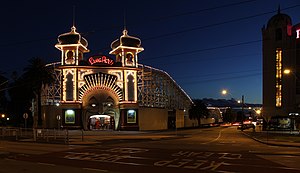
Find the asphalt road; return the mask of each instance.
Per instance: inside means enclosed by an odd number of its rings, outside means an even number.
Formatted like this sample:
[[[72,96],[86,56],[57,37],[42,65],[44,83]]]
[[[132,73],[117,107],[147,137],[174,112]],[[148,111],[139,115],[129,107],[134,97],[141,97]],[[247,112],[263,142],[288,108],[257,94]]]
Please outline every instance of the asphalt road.
[[[249,138],[235,128],[213,127],[214,128],[183,130],[172,132],[163,132],[151,134],[151,138],[132,138],[128,136],[128,139],[113,138],[91,145],[65,145],[47,144],[11,142],[1,141],[0,146],[0,173],[8,172],[13,173],[37,173],[42,171],[45,173],[64,172],[81,173],[102,172],[115,173],[126,173],[141,172],[145,173],[160,172],[165,173],[170,172],[174,173],[205,172],[240,172],[251,173],[255,172],[274,173],[274,172],[289,173],[300,172],[300,153],[300,148],[281,147],[262,144]],[[164,135],[175,135],[171,138],[154,138],[155,135],[159,136]]]

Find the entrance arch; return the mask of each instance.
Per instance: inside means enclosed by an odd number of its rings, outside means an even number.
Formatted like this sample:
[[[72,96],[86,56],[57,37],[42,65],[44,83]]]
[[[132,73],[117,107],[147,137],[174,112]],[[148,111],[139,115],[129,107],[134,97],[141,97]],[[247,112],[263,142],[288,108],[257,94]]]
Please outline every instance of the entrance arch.
[[[85,130],[98,129],[117,129],[118,127],[117,125],[119,121],[119,102],[118,98],[114,94],[107,90],[99,88],[96,88],[84,95],[82,99],[82,111],[83,125]],[[95,124],[94,120],[100,121],[100,127],[95,128]],[[93,115],[95,119],[91,120],[91,118]]]
[[[109,124],[112,129],[118,129],[119,121],[120,117],[119,108],[119,103],[123,98],[123,94],[121,89],[116,83],[117,77],[113,75],[102,73],[97,73],[85,76],[84,75],[85,84],[80,88],[79,93],[79,99],[82,103],[82,120],[84,129],[87,130],[91,128],[91,122],[90,118],[92,115],[96,118],[105,117],[110,116],[110,124]],[[99,115],[95,116],[94,115]]]

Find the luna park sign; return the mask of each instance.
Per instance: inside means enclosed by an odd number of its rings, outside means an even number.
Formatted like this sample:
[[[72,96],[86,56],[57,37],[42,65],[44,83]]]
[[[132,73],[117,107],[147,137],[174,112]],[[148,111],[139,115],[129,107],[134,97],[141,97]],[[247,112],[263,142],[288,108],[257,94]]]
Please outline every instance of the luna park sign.
[[[93,56],[88,59],[89,64],[92,65],[106,66],[110,66],[114,65],[114,60],[113,60],[110,58],[104,55],[96,55],[98,56]]]

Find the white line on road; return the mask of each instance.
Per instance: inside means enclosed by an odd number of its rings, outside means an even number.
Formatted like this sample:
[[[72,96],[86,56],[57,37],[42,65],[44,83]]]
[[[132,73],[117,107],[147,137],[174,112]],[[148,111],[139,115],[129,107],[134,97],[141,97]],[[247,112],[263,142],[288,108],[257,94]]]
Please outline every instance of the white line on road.
[[[41,165],[52,166],[57,166],[54,164],[44,163],[39,162],[37,163]]]
[[[226,129],[223,129],[219,131],[219,133],[218,137],[210,141],[202,143],[200,144],[208,144],[218,140],[221,136],[221,132]]]
[[[104,172],[108,172],[108,170],[97,169],[91,168],[82,168],[82,169],[91,171],[95,171]]]

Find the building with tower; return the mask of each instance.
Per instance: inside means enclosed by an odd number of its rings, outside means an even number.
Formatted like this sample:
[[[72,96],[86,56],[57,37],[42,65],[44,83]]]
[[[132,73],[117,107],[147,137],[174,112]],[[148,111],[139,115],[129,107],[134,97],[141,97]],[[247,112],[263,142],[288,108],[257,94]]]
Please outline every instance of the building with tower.
[[[54,83],[43,86],[42,112],[43,128],[50,128],[62,127],[67,128],[81,128],[87,130],[101,129],[128,130],[156,130],[167,129],[173,125],[177,128],[184,127],[184,121],[187,117],[187,111],[192,103],[191,99],[177,83],[164,71],[147,66],[138,63],[138,54],[145,49],[142,48],[140,39],[129,35],[127,30],[125,29],[120,37],[111,43],[111,49],[110,54],[113,58],[106,55],[95,55],[85,59],[85,53],[89,52],[88,45],[88,41],[77,32],[74,25],[70,32],[62,34],[58,36],[58,42],[55,46],[61,53],[61,58],[60,62],[49,64],[48,67],[53,68],[53,72],[56,79]]]
[[[277,14],[270,18],[266,26],[263,26],[262,30],[263,42],[262,44],[263,56],[263,116],[266,121],[269,122],[270,128],[275,129],[284,129],[295,130],[299,124],[297,116],[300,111],[300,63],[299,38],[300,24],[292,25],[291,17],[281,12],[279,7]]]

